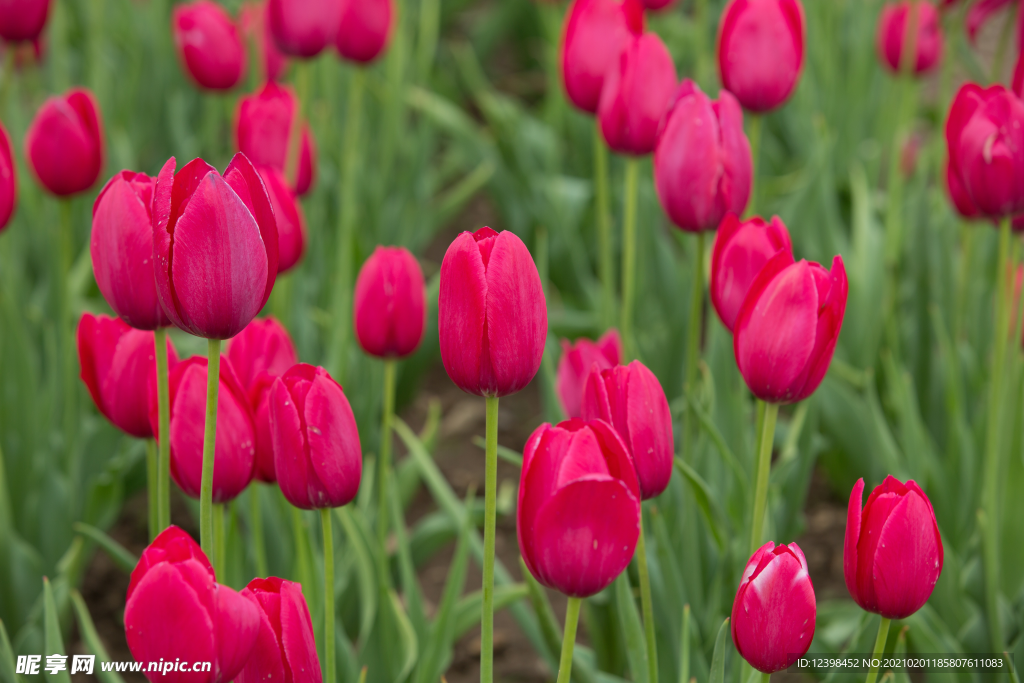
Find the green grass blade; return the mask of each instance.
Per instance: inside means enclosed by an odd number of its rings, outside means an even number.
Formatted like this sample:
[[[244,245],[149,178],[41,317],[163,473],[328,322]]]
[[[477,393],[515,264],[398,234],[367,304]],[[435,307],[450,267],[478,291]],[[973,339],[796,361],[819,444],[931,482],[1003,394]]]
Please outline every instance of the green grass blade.
[[[20,677],[16,674],[15,661],[15,656],[4,623],[0,619],[0,680],[4,683],[20,683]]]
[[[77,522],[72,526],[76,532],[94,541],[103,548],[119,568],[130,574],[138,563],[137,557],[100,529],[85,523]]]
[[[419,657],[418,641],[415,630],[405,612],[397,595],[394,590],[389,590],[390,603],[398,629],[401,650],[404,654],[401,668],[393,683],[403,683],[412,671]]]
[[[623,633],[632,680],[636,683],[648,683],[648,671],[646,641],[641,619],[628,577],[628,571],[623,571],[614,583],[616,601],[621,629]]]
[[[727,645],[727,641],[729,618],[725,618],[718,632],[713,653],[712,660],[709,683],[724,683],[725,673],[725,658]]]
[[[371,554],[363,536],[360,532],[348,506],[343,506],[335,509],[336,515],[344,530],[356,559],[356,571],[361,588],[360,595],[360,625],[357,643],[357,648],[361,649],[366,642],[370,635],[376,618],[378,592],[376,583],[374,565]]]
[[[64,670],[53,673],[48,672],[45,668],[47,656],[57,654],[62,655],[66,654],[62,637],[60,624],[52,588],[48,578],[44,576],[43,581],[44,615],[44,634],[43,675],[49,683],[71,683],[68,665]]]
[[[74,607],[81,636],[89,650],[95,655],[97,660],[94,670],[96,675],[104,683],[124,683],[123,678],[115,671],[104,671],[100,663],[109,662],[110,658],[97,632],[86,604],[78,591],[73,589],[70,596]]]

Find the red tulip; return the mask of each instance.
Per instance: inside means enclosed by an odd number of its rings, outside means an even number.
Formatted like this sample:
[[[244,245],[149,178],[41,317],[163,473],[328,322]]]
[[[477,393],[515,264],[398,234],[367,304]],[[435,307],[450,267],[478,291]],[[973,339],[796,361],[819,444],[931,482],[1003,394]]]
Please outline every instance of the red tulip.
[[[6,129],[0,122],[0,231],[6,228],[15,209],[17,201],[17,192],[16,167],[13,156],[10,139]]]
[[[696,232],[716,229],[728,211],[742,215],[750,196],[752,177],[752,161],[749,143],[743,131],[743,114],[735,98],[726,91],[721,91],[719,101],[711,101],[693,81],[686,79],[680,86],[665,116],[654,153],[654,173],[656,189],[662,206],[675,225],[685,231]]]
[[[658,496],[667,488],[672,472],[674,449],[671,412],[662,387],[655,375],[639,361],[634,360],[626,366],[619,365],[602,371],[593,367],[586,381],[582,403],[583,418],[587,420],[602,420],[612,425],[627,448],[636,469],[642,500]]]
[[[362,458],[358,429],[349,403],[342,389],[323,368],[299,363],[274,382],[270,399],[270,419],[277,480],[282,493],[289,502],[302,509],[314,509],[343,506],[354,499],[360,485]]]
[[[285,54],[303,58],[315,57],[335,38],[344,4],[348,0],[268,0],[268,13],[270,29],[278,48]]]
[[[304,254],[306,243],[306,229],[304,217],[301,208],[281,171],[271,166],[260,166],[259,173],[267,190],[274,211],[278,236],[278,274],[282,274],[297,265]]]
[[[760,217],[754,217],[741,223],[736,214],[729,213],[723,221],[717,233],[712,253],[710,279],[710,298],[725,327],[732,331],[745,298],[755,278],[770,258],[781,250],[793,253],[788,231],[782,221],[775,215],[768,224]]]
[[[733,605],[731,619],[732,638],[738,652],[753,667],[766,675],[788,668],[807,652],[814,636],[816,617],[816,600],[805,557],[796,543],[776,545],[770,541],[755,552],[745,567]]]
[[[718,41],[718,61],[723,86],[734,95],[745,108],[755,112],[767,112],[781,105],[790,95],[796,86],[803,65],[805,32],[804,10],[799,0],[730,0],[723,13],[720,23]]]
[[[888,475],[883,483],[873,490],[862,510],[861,505],[864,482],[861,478],[853,488],[849,503],[844,549],[844,573],[846,585],[853,598],[861,608],[890,619],[903,619],[918,611],[928,600],[941,573],[944,559],[942,542],[930,500],[916,483],[910,479],[905,484]]]
[[[544,424],[537,428],[526,443],[518,497],[517,530],[520,552],[531,574],[542,584],[573,597],[587,597],[603,590],[627,567],[634,554],[640,527],[640,492],[632,462],[622,441],[608,424],[599,420],[588,422],[574,418],[555,426]]]
[[[496,232],[487,226],[473,233],[463,232],[449,246],[441,265],[438,319],[440,348],[443,364],[451,380],[464,391],[483,396],[503,396],[517,392],[530,383],[540,366],[547,334],[547,310],[540,278],[529,251],[520,239],[510,231]]]
[[[103,160],[103,132],[98,106],[91,92],[82,88],[74,88],[62,96],[54,96],[47,99],[37,113],[26,134],[25,142],[26,156],[40,183],[50,192],[59,196],[67,196],[89,189],[99,177]]]
[[[245,71],[246,63],[246,49],[235,23],[222,7],[211,0],[196,0],[192,3],[175,5],[172,15],[173,35],[179,58],[191,77],[202,87],[214,90],[229,90],[239,82]]]
[[[943,38],[939,16],[936,7],[925,0],[900,0],[896,3],[885,5],[879,18],[877,38],[877,48],[883,64],[896,73],[900,71],[904,40],[907,33],[907,25],[912,2],[917,15],[916,57],[913,63],[914,74],[923,74],[933,69],[941,60],[943,49]]]
[[[138,438],[151,438],[153,434],[148,412],[151,397],[155,400],[156,388],[155,342],[153,333],[133,329],[119,319],[93,315],[87,312],[82,315],[77,330],[77,341],[81,379],[86,386],[99,412],[123,432]],[[169,366],[174,367],[178,359],[169,338],[167,342]]]
[[[278,271],[278,236],[271,202],[259,174],[244,155],[237,154],[222,175],[200,158],[188,163],[174,176],[175,158],[169,159],[160,172],[154,193],[153,213],[157,292],[166,313],[176,326],[197,336],[213,339],[226,339],[236,335],[253,319],[269,298]]]
[[[657,34],[648,32],[627,41],[618,58],[607,70],[599,104],[598,117],[604,139],[611,149],[622,154],[645,155],[654,151],[660,121],[667,108],[677,84],[676,70],[670,54]]]
[[[394,20],[394,0],[345,0],[335,40],[336,49],[343,58],[356,62],[365,64],[374,61],[386,48],[392,32]]]
[[[256,646],[248,662],[236,678],[237,683],[320,683],[322,679],[310,615],[300,584],[275,577],[265,579],[255,578],[241,591],[241,595],[255,605],[259,611],[260,627]]]
[[[261,625],[260,610],[250,601],[229,587],[216,582],[213,567],[197,543],[178,527],[170,526],[158,535],[143,553],[131,575],[124,616],[127,643],[134,659],[139,662],[163,662],[161,671],[142,670],[147,678],[155,683],[227,683],[237,676],[254,651]],[[178,662],[192,664],[198,662],[211,664],[209,671],[174,670]]]
[[[847,300],[848,284],[842,257],[836,255],[830,272],[820,265],[802,260],[795,264],[789,251],[782,250],[770,259],[755,278],[741,308],[734,327],[734,352],[738,367],[752,393],[761,400],[776,403],[796,402],[805,399],[815,391],[828,369],[841,328]]]
[[[355,334],[362,348],[369,354],[382,358],[407,356],[416,350],[423,336],[425,324],[425,285],[422,272],[416,259],[405,248],[379,246],[362,267],[355,285],[353,312]]]
[[[278,49],[269,28],[268,5],[265,0],[258,3],[246,3],[241,10],[239,23],[247,40],[255,41],[262,63],[261,81],[277,81],[284,73],[287,67],[287,58]]]
[[[236,116],[236,142],[239,150],[258,166],[268,165],[284,172],[287,162],[292,123],[298,109],[296,97],[290,87],[268,82],[258,93],[240,98]],[[301,137],[298,176],[295,189],[298,195],[306,194],[312,183],[315,165],[315,148],[308,124],[304,123]]]
[[[592,365],[596,364],[599,370],[604,370],[620,364],[624,355],[623,347],[618,331],[613,328],[604,334],[596,343],[586,338],[581,338],[571,345],[568,340],[562,339],[562,353],[557,370],[556,390],[564,412],[568,418],[583,417],[582,406],[583,390]]]
[[[38,39],[46,23],[50,6],[50,0],[0,0],[0,38],[10,43],[25,41],[34,41]]]
[[[560,60],[563,79],[568,98],[577,108],[590,113],[597,113],[606,73],[614,66],[619,54],[633,35],[641,33],[643,29],[643,7],[634,0],[619,2],[615,0],[574,0],[566,14],[560,53]]]

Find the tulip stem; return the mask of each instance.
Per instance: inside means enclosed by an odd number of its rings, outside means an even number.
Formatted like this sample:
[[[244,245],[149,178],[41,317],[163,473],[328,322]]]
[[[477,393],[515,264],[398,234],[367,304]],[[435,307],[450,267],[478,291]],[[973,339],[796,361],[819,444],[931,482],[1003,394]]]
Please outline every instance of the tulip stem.
[[[681,661],[679,683],[689,683],[690,667],[690,643],[691,639],[690,632],[690,617],[691,609],[688,603],[684,605],[682,619],[682,632],[680,648],[681,656]]]
[[[761,169],[761,144],[763,120],[763,116],[759,114],[750,114],[749,135],[749,142],[751,150],[752,160],[750,199],[747,206],[746,216],[750,217],[757,214],[758,204],[757,200],[760,183],[758,179],[758,174]]]
[[[388,488],[388,479],[390,475],[392,442],[391,427],[395,396],[396,360],[388,357],[384,362],[383,393],[383,401],[379,466],[378,465],[379,500],[377,534],[379,543],[381,548],[385,548],[388,531],[388,509],[389,505]]]
[[[639,161],[634,158],[630,158],[626,161],[623,233],[622,268],[622,304],[620,326],[623,341],[626,348],[626,360],[636,356],[636,347],[633,337],[633,308],[636,284],[636,229],[637,189],[639,169]]]
[[[564,630],[557,681],[557,683],[569,683],[570,679],[576,634],[582,599],[570,596],[568,597]]]
[[[771,457],[779,405],[775,403],[766,403],[764,407],[764,417],[762,429],[759,441],[759,449],[752,525],[751,526],[750,556],[758,549],[761,540],[766,509],[769,478],[771,466]]]
[[[214,503],[212,507],[214,547],[213,564],[218,581],[222,583],[226,583],[225,572],[226,548],[226,541],[224,527],[224,520],[225,512],[223,503]]]
[[[161,531],[170,525],[170,464],[169,441],[169,390],[167,340],[167,328],[157,328],[154,333],[157,380],[158,421],[157,477],[158,517],[157,531]]]
[[[595,119],[594,132],[594,176],[599,249],[599,274],[601,282],[603,327],[608,328],[614,324],[615,290],[615,279],[609,210],[608,171],[608,153],[599,126]]]
[[[249,488],[250,506],[250,531],[258,577],[269,577],[265,546],[265,540],[263,534],[261,496],[261,484],[254,480]]]
[[[771,674],[762,672],[760,676],[761,682],[762,683],[769,683],[770,681]]]
[[[640,523],[640,530],[637,547],[635,552],[638,565],[638,570],[647,654],[649,683],[658,683],[658,666],[653,606],[645,543],[645,531],[643,525],[643,516],[641,508]]]
[[[493,611],[496,511],[498,416],[499,398],[492,396],[485,397],[486,405],[485,484],[485,500],[482,615],[481,620],[481,683],[493,683]]]
[[[158,532],[159,526],[158,476],[158,464],[155,443],[153,439],[146,439],[147,488],[148,517],[149,537],[152,542]]]
[[[324,595],[325,617],[324,645],[325,659],[325,668],[324,683],[334,683],[336,671],[335,664],[335,644],[334,629],[335,625],[334,574],[334,562],[333,533],[330,508],[320,508],[320,513],[323,531],[324,568],[325,586]]]
[[[882,616],[879,626],[872,657],[872,664],[866,679],[866,683],[875,683],[878,675],[879,667],[874,665],[874,660],[879,660],[884,652],[891,620]]]
[[[219,372],[221,340],[211,338],[208,342],[208,379],[204,436],[202,456],[202,473],[200,495],[200,546],[208,558],[213,557],[214,545],[213,505],[212,501],[219,380]]]
[[[704,233],[700,231],[697,235],[697,245],[692,266],[693,277],[691,293],[690,315],[687,333],[686,363],[683,390],[683,397],[693,399],[692,393],[696,379],[701,333],[703,294]],[[688,400],[686,411],[682,446],[684,458],[692,461],[691,444],[696,418],[692,403]]]

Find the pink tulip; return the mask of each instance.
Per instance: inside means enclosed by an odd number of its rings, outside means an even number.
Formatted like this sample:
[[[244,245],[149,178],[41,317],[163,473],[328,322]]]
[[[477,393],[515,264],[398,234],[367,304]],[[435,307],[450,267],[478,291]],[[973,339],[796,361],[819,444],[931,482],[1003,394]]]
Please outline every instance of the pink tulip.
[[[916,483],[910,479],[905,484],[888,475],[883,483],[872,491],[862,510],[863,479],[858,480],[850,495],[844,549],[844,573],[846,585],[853,598],[862,609],[890,619],[903,619],[917,612],[928,600],[942,571],[944,555],[942,542],[930,500]]]
[[[666,113],[654,153],[654,173],[656,189],[662,206],[675,225],[686,232],[697,232],[716,229],[728,211],[742,215],[749,199],[752,181],[752,162],[750,146],[743,131],[743,114],[735,98],[726,91],[721,91],[719,101],[711,101],[692,80],[684,80],[676,92],[673,102]]]
[[[268,193],[274,211],[278,236],[278,274],[282,274],[296,266],[303,257],[306,245],[306,226],[301,207],[280,170],[270,166],[261,166],[258,170]]]
[[[625,446],[614,430],[605,422],[574,419],[555,425],[543,424],[534,431],[525,447],[517,505],[517,530],[520,552],[531,574],[542,584],[573,597],[587,597],[602,591],[627,567],[634,554],[640,528],[640,491],[633,465]]]
[[[668,486],[672,472],[674,449],[671,412],[661,384],[653,373],[639,361],[635,360],[624,366],[620,365],[604,370],[593,367],[586,381],[582,403],[583,418],[587,420],[602,420],[612,425],[628,450],[636,470],[642,499],[646,500],[660,495]]]
[[[51,2],[47,0],[0,0],[0,38],[9,43],[38,40],[47,20]]]
[[[349,403],[342,389],[323,368],[299,363],[274,382],[270,398],[270,419],[277,480],[282,493],[289,502],[302,509],[314,509],[343,506],[354,499],[360,485],[362,458],[358,429]]]
[[[82,88],[73,88],[63,95],[50,97],[39,109],[26,134],[25,143],[26,156],[39,182],[50,192],[58,196],[68,196],[87,190],[97,181],[102,167],[104,146],[102,125],[98,106],[91,92]]]
[[[800,75],[804,59],[805,24],[803,7],[799,0],[730,0],[723,13],[719,27],[718,46],[718,61],[723,86],[736,97],[745,108],[758,113],[770,111],[781,105],[792,94]]]
[[[160,171],[154,192],[153,215],[157,292],[165,312],[176,326],[197,336],[213,339],[227,339],[239,333],[264,306],[272,291],[278,268],[278,236],[271,201],[257,171],[243,154],[236,154],[222,176],[202,159],[193,160],[174,175],[176,162],[173,156]]]
[[[170,666],[154,672],[142,669],[147,678],[154,683],[226,683],[236,677],[250,659],[258,640],[261,625],[260,610],[250,601],[229,587],[217,583],[210,561],[191,537],[176,526],[170,526],[158,535],[143,553],[131,576],[124,615],[126,640],[136,662],[189,663],[189,670],[170,670]],[[191,665],[197,662],[211,663],[208,671],[191,671]]]
[[[293,120],[298,110],[297,100],[290,87],[269,82],[257,93],[240,98],[236,114],[236,145],[256,166],[271,166],[281,171],[285,170],[288,158],[288,149],[291,139]],[[298,176],[295,189],[300,196],[306,193],[312,185],[314,175],[316,154],[312,135],[308,124],[303,123],[298,163]]]
[[[423,336],[425,324],[425,285],[422,272],[416,259],[405,248],[379,246],[362,267],[355,285],[353,312],[355,334],[362,348],[369,354],[382,358],[407,356],[416,350]]]
[[[17,174],[9,135],[5,127],[0,122],[0,231],[6,228],[14,212],[17,202]]]
[[[717,233],[712,254],[710,280],[710,298],[725,327],[732,331],[744,300],[755,278],[770,258],[781,250],[793,253],[788,231],[782,221],[775,215],[768,224],[760,216],[741,222],[735,214],[729,213],[723,221]]]
[[[341,56],[348,60],[363,64],[367,64],[377,59],[386,48],[393,29],[395,9],[393,0],[345,0],[335,40],[336,48]]]
[[[560,53],[560,60],[563,79],[568,98],[578,108],[589,113],[597,113],[606,74],[615,64],[620,52],[633,35],[643,33],[643,7],[635,0],[574,0],[566,14]]]
[[[547,310],[540,278],[529,251],[520,239],[510,231],[496,232],[487,226],[473,233],[463,232],[449,246],[441,265],[438,320],[440,348],[443,364],[451,380],[464,391],[483,396],[503,396],[517,392],[530,383],[540,366],[547,334]]]
[[[257,3],[248,3],[244,5],[240,14],[240,25],[247,41],[255,41],[261,59],[262,71],[260,80],[269,82],[279,80],[287,68],[287,59],[277,47],[269,28],[268,9],[268,3],[264,0]]]
[[[620,364],[624,355],[623,347],[618,331],[614,328],[609,330],[596,342],[581,337],[572,345],[564,338],[561,343],[563,352],[557,368],[556,390],[565,415],[570,418],[583,417],[582,406],[583,389],[592,367],[595,363],[601,371]]]
[[[877,37],[877,47],[882,63],[895,73],[900,71],[904,43],[912,2],[916,13],[916,57],[912,57],[914,74],[923,74],[933,69],[941,60],[943,49],[943,38],[939,16],[936,7],[925,0],[900,0],[896,3],[885,5],[879,19]]]
[[[978,209],[964,187],[959,175],[950,162],[947,162],[945,175],[946,179],[946,188],[949,196],[955,208],[962,217],[969,219],[977,218],[981,215]]]
[[[770,541],[755,552],[746,565],[733,605],[731,619],[732,638],[738,652],[752,667],[765,674],[775,673],[791,666],[808,651],[814,636],[816,617],[816,600],[805,557],[796,543],[776,546]]]
[[[173,35],[179,58],[189,74],[201,87],[213,90],[231,90],[241,79],[246,69],[246,47],[233,20],[221,6],[211,0],[196,0],[192,3],[175,5],[172,15]]]
[[[285,54],[302,58],[311,58],[320,53],[335,37],[344,5],[347,0],[268,0],[268,13],[270,29],[278,48]]]
[[[241,591],[241,595],[257,607],[260,617],[260,628],[256,646],[248,662],[236,678],[237,683],[320,683],[322,679],[310,615],[300,584],[275,577],[265,579],[255,578]]]
[[[738,367],[752,393],[761,400],[776,403],[797,402],[810,396],[821,382],[830,364],[846,308],[848,285],[842,257],[836,255],[830,272],[818,264],[801,260],[795,264],[789,251],[782,250],[770,259],[753,281],[735,323],[734,331],[734,352]]]

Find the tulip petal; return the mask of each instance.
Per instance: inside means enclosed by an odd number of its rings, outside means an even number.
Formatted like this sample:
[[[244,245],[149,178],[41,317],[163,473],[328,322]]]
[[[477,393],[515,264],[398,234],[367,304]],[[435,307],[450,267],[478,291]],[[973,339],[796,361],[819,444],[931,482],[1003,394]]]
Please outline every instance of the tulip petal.
[[[862,521],[862,506],[864,482],[862,477],[856,483],[850,495],[844,541],[844,579],[849,592],[859,604],[857,589],[858,559],[857,546],[859,541]]]
[[[443,363],[448,375],[457,386],[470,393],[478,393],[483,371],[482,362],[485,352],[483,331],[486,317],[487,280],[483,260],[472,234],[465,231],[457,237],[448,248],[441,267],[438,320],[440,350]]]
[[[238,152],[232,159],[225,171],[224,178],[243,201],[255,220],[259,230],[260,237],[264,244],[268,266],[266,287],[260,309],[268,302],[279,268],[279,239],[274,209],[266,187],[256,169],[244,154]]]
[[[217,675],[219,681],[231,681],[242,670],[253,651],[260,629],[260,610],[251,602],[228,586],[216,584],[214,588],[215,594],[215,634],[217,645]]]
[[[633,361],[630,365],[625,384],[627,397],[625,420],[629,437],[628,445],[635,465],[642,499],[646,500],[660,495],[668,485],[672,472],[674,449],[671,413],[663,390],[655,375],[639,361]]]
[[[279,377],[271,388],[270,411],[273,439],[274,467],[279,487],[287,499],[294,504],[298,501],[309,501],[310,494],[307,484],[312,473],[309,461],[309,447],[298,408],[286,385]],[[317,487],[322,489],[322,484]]]
[[[835,255],[830,272],[819,267],[811,269],[826,283],[827,290],[819,286],[820,308],[811,359],[806,369],[805,379],[800,383],[802,387],[791,400],[798,401],[806,399],[817,389],[829,368],[844,318],[848,294],[848,283],[844,264],[840,255]],[[823,290],[828,292],[822,297]]]
[[[237,683],[261,683],[265,680],[274,681],[287,681],[282,649],[270,618],[251,591],[247,588],[240,593],[260,606],[259,618],[260,622],[259,632],[251,656],[236,678]]]
[[[929,598],[940,575],[942,566],[941,543],[930,505],[915,491],[900,498],[881,528],[873,558],[872,575],[874,591],[883,607],[882,616],[893,619],[906,618],[922,607]]]
[[[321,667],[317,655],[310,614],[299,584],[292,582],[283,582],[281,589],[281,598],[280,619],[282,638],[282,648],[286,655],[286,666],[290,669],[291,680],[297,683],[322,683]]]
[[[318,492],[309,491],[318,498],[312,500],[313,507],[339,507],[351,501],[358,491],[361,477],[362,453],[355,419],[348,401],[339,385],[322,371],[316,375],[305,399],[304,414],[312,470],[324,488]]]

